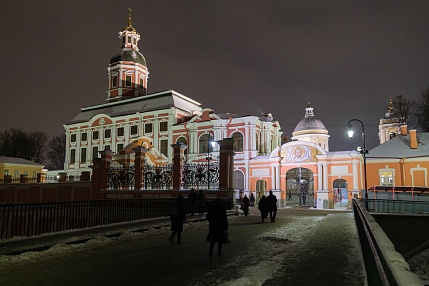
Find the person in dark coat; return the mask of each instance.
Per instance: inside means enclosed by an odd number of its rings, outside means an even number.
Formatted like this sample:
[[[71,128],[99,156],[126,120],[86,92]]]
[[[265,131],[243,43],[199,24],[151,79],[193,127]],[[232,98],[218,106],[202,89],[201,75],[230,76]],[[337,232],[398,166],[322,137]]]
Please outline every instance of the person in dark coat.
[[[193,188],[192,188],[188,196],[188,198],[190,209],[190,215],[193,216],[194,216],[195,210],[197,199],[197,195],[194,190]]]
[[[248,195],[245,195],[242,202],[243,210],[243,211],[246,217],[248,215],[249,211],[249,206],[250,202],[248,197],[246,196]]]
[[[228,230],[228,222],[226,210],[222,205],[222,202],[220,198],[215,198],[214,205],[210,207],[206,215],[206,219],[208,220],[209,224],[209,233],[206,240],[210,243],[209,256],[212,256],[214,247],[217,242],[218,244],[218,255],[222,255],[222,245],[223,243],[225,230]]]
[[[253,207],[255,203],[255,198],[252,192],[250,195],[249,202],[250,200],[250,206],[252,206]]]
[[[275,195],[274,196],[271,189],[269,192],[269,194],[266,199],[267,199],[268,210],[269,212],[271,222],[275,222],[276,213],[277,209],[277,199]]]
[[[186,217],[184,205],[185,203],[183,195],[179,195],[176,200],[175,211],[173,206],[173,210],[170,213],[171,229],[172,233],[169,239],[170,243],[173,243],[174,238],[177,233],[177,244],[182,244],[181,236],[182,234],[184,222],[186,222]]]
[[[268,207],[266,197],[267,196],[263,195],[258,203],[258,209],[260,210],[262,223],[264,223],[264,219],[266,219],[268,215]]]

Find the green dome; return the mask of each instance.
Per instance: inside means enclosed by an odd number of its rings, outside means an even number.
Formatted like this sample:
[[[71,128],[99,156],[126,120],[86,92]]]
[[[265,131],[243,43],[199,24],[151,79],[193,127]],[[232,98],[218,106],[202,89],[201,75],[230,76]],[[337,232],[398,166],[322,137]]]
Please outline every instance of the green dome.
[[[119,62],[122,61],[129,61],[141,64],[146,67],[147,67],[146,61],[144,57],[140,52],[130,48],[124,48],[119,50],[117,54],[111,57],[110,64],[114,64]]]

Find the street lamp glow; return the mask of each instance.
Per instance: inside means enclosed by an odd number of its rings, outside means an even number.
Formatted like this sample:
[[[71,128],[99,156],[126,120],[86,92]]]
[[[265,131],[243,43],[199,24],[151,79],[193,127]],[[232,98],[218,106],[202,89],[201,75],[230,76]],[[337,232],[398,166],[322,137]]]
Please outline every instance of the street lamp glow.
[[[351,128],[348,132],[349,139],[350,138],[352,138],[354,134],[354,132]]]

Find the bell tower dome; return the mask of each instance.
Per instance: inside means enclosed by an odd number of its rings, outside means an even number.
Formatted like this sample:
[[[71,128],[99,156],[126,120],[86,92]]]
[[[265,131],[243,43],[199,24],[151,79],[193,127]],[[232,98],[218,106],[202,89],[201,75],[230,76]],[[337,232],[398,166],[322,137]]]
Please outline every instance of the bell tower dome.
[[[139,51],[138,42],[140,40],[140,36],[132,25],[131,18],[132,9],[129,9],[128,25],[118,33],[121,43],[120,49],[111,57],[108,69],[109,83],[107,102],[111,102],[146,95],[147,93],[147,83],[149,74],[145,58],[143,56]]]

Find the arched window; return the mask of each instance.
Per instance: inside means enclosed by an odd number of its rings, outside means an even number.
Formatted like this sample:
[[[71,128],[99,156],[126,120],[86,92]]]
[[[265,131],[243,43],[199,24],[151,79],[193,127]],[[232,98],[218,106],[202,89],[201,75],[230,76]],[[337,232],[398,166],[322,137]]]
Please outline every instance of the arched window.
[[[209,143],[212,141],[214,141],[214,138],[209,134],[204,134],[200,136],[199,141],[199,152],[200,154],[205,153],[209,153],[213,151],[213,147]]]
[[[238,170],[234,170],[234,189],[237,190],[243,191],[244,189],[244,175],[242,171]]]
[[[230,136],[235,140],[234,143],[233,148],[235,152],[243,152],[243,136],[241,132],[235,132]]]
[[[257,132],[256,131],[255,138],[256,143],[255,141],[256,149],[256,150],[259,154],[260,150],[259,141],[259,136]]]

